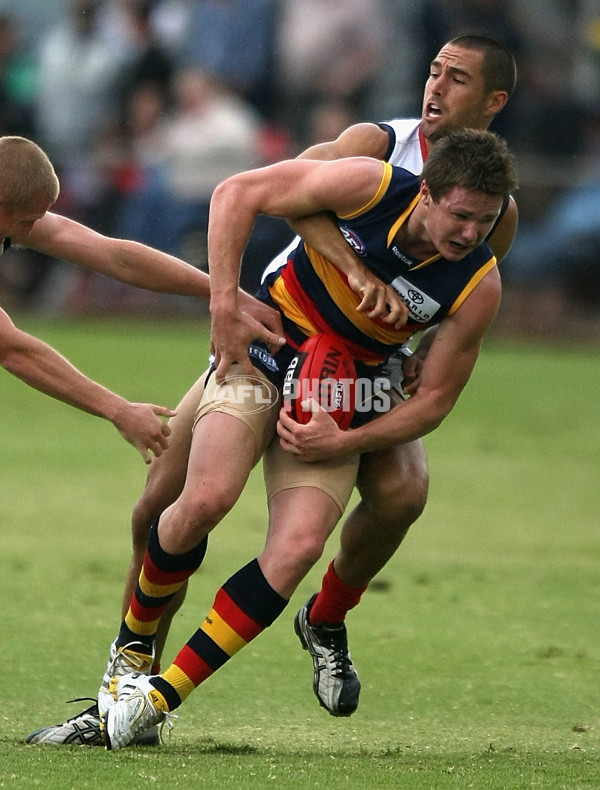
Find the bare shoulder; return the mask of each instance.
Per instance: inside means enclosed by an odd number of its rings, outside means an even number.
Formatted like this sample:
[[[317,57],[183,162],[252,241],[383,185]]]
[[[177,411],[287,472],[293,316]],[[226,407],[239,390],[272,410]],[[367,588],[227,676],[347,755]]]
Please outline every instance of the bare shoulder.
[[[389,139],[387,133],[377,124],[367,122],[356,124],[347,128],[339,137],[337,143],[341,151],[343,156],[366,156],[381,159],[385,156],[388,146]]]
[[[388,135],[378,124],[367,122],[361,122],[345,129],[336,139],[326,142],[315,144],[302,153],[299,158],[304,159],[334,160],[342,158],[358,156],[366,156],[381,159],[385,156],[389,140]]]
[[[335,198],[335,204],[329,207],[340,216],[348,215],[364,208],[367,203],[371,201],[381,187],[386,165],[380,160],[365,156],[354,156],[328,162],[323,162],[315,173],[314,183],[320,191],[322,189]]]

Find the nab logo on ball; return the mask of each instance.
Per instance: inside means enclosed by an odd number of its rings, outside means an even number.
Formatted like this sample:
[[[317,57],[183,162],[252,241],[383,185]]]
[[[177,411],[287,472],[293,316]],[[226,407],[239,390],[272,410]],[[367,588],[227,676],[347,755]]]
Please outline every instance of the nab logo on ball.
[[[286,373],[282,390],[284,407],[297,422],[304,424],[310,421],[312,413],[310,405],[305,402],[312,400],[332,416],[342,430],[348,428],[354,415],[355,403],[356,370],[353,359],[344,343],[334,335],[316,334],[304,342],[291,362]]]

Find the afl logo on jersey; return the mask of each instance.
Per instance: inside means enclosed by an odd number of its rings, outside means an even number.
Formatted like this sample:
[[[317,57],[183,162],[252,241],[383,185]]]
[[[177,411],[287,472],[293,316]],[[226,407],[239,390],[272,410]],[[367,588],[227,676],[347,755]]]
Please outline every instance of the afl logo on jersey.
[[[364,257],[365,253],[365,248],[363,243],[359,237],[351,230],[343,226],[340,226],[340,230],[346,240],[350,245],[358,256]]]

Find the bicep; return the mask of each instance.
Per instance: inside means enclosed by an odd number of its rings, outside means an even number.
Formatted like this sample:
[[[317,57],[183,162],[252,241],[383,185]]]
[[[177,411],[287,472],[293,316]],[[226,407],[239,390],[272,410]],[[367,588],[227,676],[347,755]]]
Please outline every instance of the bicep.
[[[380,185],[383,172],[383,164],[379,161],[367,158],[353,158],[332,161],[304,160],[291,160],[234,176],[218,188],[213,195],[213,203],[228,194],[225,205],[229,209],[246,207],[256,214],[260,213],[286,218],[304,217],[326,211],[331,211],[340,215],[350,213],[362,207],[372,199]]]
[[[378,159],[383,159],[387,150],[389,141],[388,134],[377,124],[364,122],[352,125],[346,129],[334,140],[312,146],[300,154],[298,158],[326,160],[330,161],[336,159],[360,156],[372,157]]]

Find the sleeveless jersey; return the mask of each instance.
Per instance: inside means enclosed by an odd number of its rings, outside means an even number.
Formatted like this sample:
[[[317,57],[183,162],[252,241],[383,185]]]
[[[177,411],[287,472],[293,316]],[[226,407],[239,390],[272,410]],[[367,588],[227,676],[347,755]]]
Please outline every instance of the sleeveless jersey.
[[[350,287],[344,275],[324,257],[302,242],[293,242],[273,262],[259,292],[259,297],[272,302],[281,309],[284,328],[290,345],[297,347],[307,337],[319,332],[333,333],[344,339],[355,360],[372,366],[381,364],[415,332],[436,324],[457,310],[479,281],[497,264],[486,242],[460,261],[448,261],[438,254],[425,261],[411,258],[396,246],[394,238],[419,201],[419,178],[406,170],[385,163],[381,186],[366,208],[346,217],[337,217],[336,222],[347,241],[366,266],[383,281],[392,285],[409,307],[408,324],[396,330],[379,319],[371,319],[355,310],[360,300]]]
[[[389,140],[388,148],[384,159],[394,166],[402,167],[417,176],[421,173],[426,155],[425,143],[420,133],[420,118],[409,118],[407,119],[396,119],[383,122],[377,124],[388,134]]]

